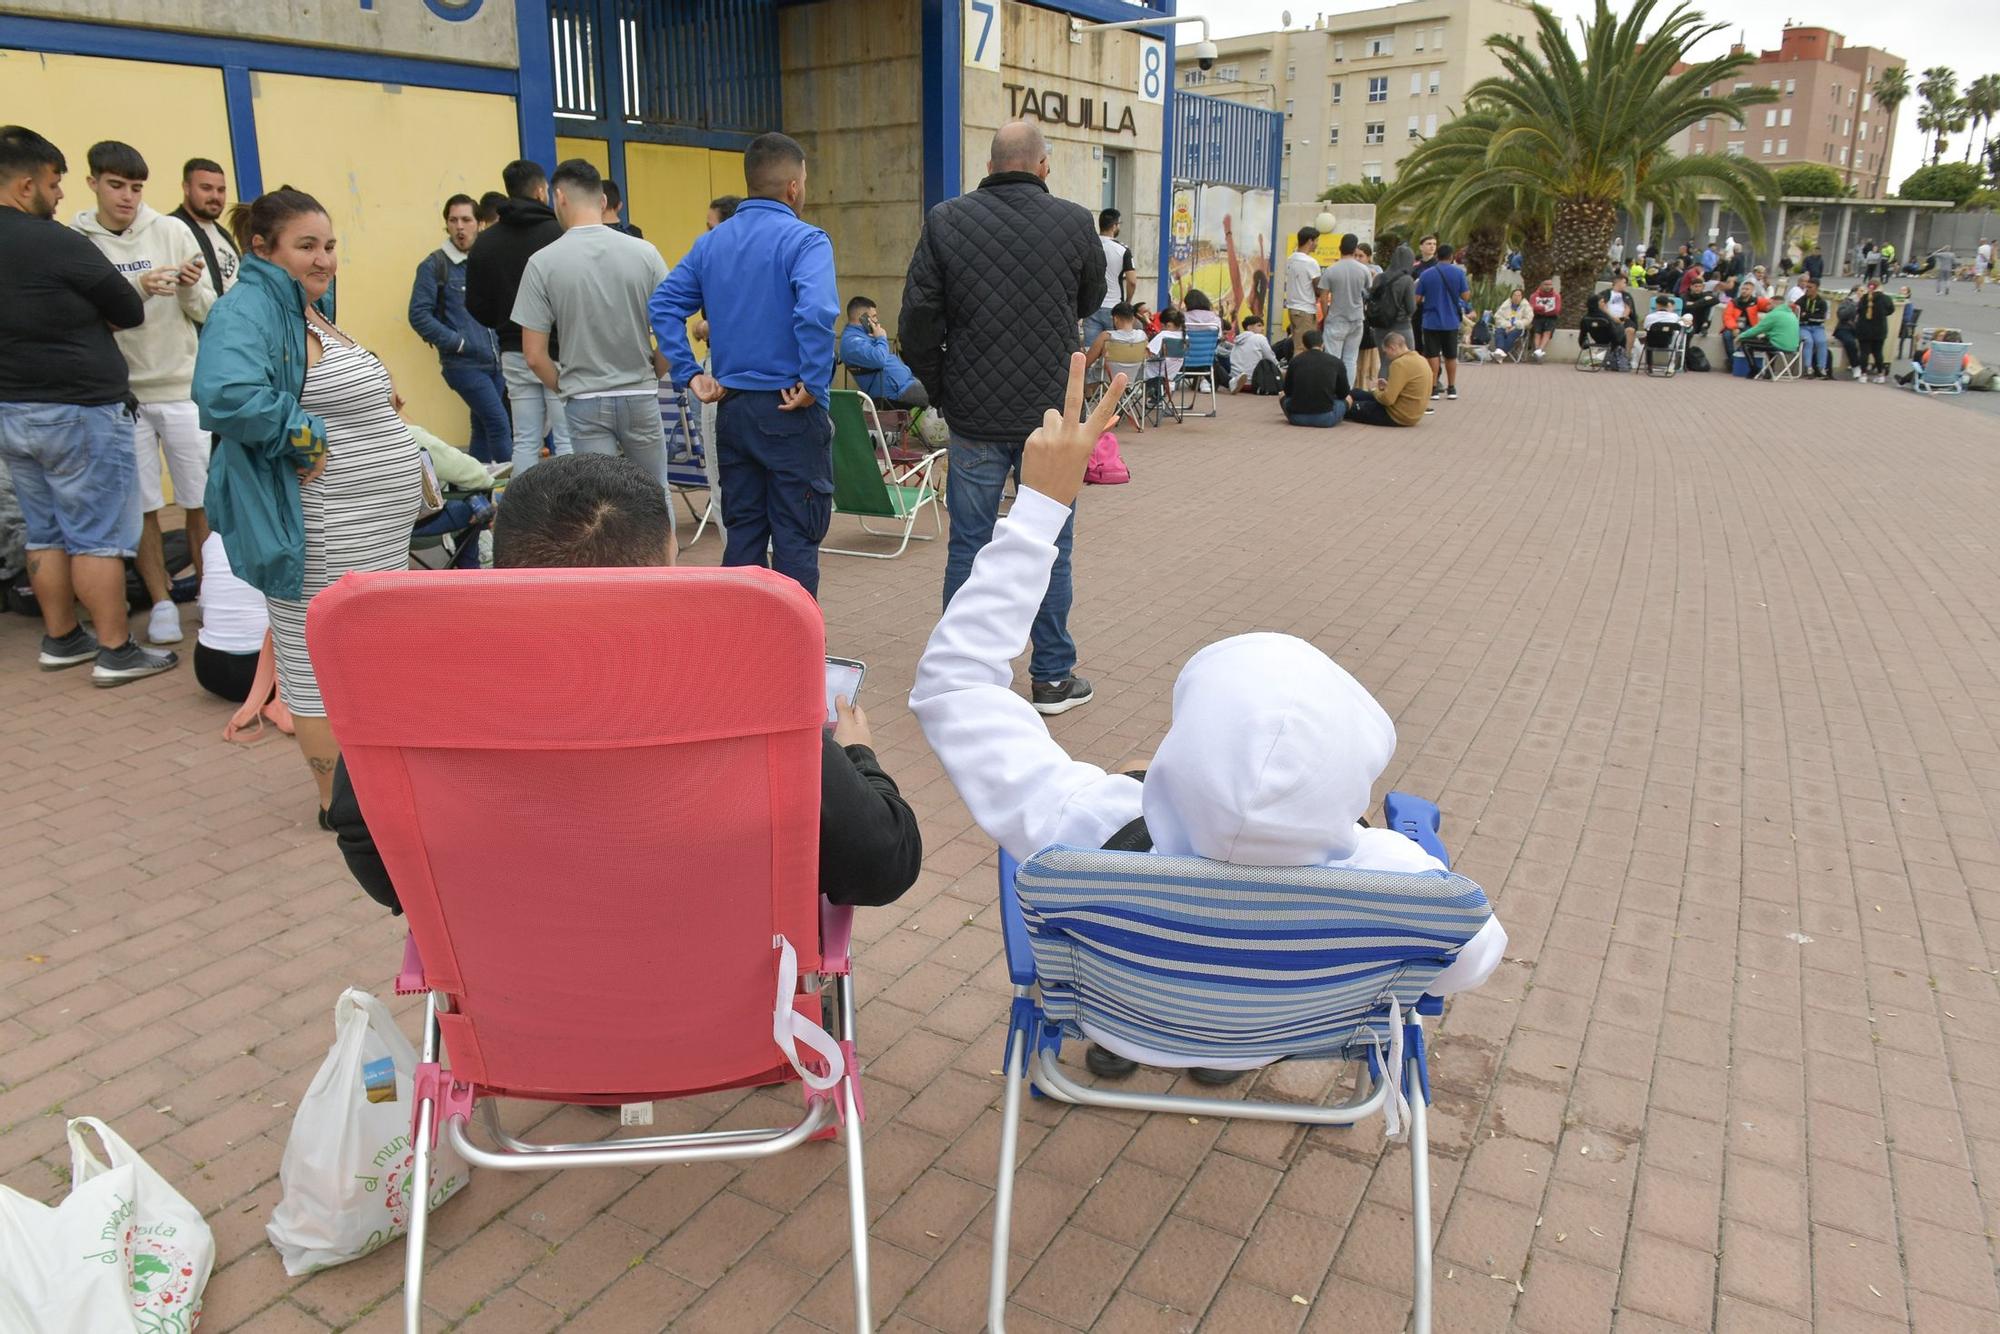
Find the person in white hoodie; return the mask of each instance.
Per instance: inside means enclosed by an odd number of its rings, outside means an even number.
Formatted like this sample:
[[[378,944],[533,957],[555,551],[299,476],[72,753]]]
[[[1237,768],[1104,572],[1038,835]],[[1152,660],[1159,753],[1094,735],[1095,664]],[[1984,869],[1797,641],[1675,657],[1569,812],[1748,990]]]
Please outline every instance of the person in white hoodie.
[[[1072,357],[1066,413],[1050,410],[1023,450],[1017,499],[935,628],[918,666],[909,706],[976,823],[1012,856],[1023,861],[1050,845],[1135,846],[1165,855],[1200,857],[1241,866],[1324,866],[1400,872],[1443,871],[1442,865],[1403,834],[1360,824],[1395,746],[1395,726],[1367,689],[1311,643],[1286,634],[1253,633],[1220,640],[1201,649],[1184,666],[1174,688],[1172,723],[1142,780],[1071,759],[1028,703],[1012,691],[1012,661],[1024,651],[1056,554],[1055,541],[1081,488],[1085,465],[1121,394],[1116,384],[1086,421],[1083,413],[1084,357]],[[1437,996],[1478,986],[1493,971],[1505,948],[1506,934],[1491,917],[1431,987]],[[1090,1069],[1103,1076],[1127,1075],[1140,1063],[1177,1063],[1091,1034]],[[1219,1084],[1261,1061],[1221,1062],[1196,1077]]]
[[[208,526],[203,508],[210,440],[200,426],[190,390],[201,325],[217,297],[212,283],[203,281],[205,266],[197,240],[185,225],[142,202],[149,167],[134,147],[117,141],[102,141],[88,150],[89,184],[98,208],[81,213],[74,224],[134,285],[145,300],[145,323],[115,335],[128,366],[131,390],[140,407],[134,429],[142,527],[136,562],[153,604],[146,637],[155,644],[179,643],[183,637],[178,609],[171,600],[159,514],[165,503],[161,482],[162,456],[173,483],[176,501],[184,508],[190,555],[198,573]]]

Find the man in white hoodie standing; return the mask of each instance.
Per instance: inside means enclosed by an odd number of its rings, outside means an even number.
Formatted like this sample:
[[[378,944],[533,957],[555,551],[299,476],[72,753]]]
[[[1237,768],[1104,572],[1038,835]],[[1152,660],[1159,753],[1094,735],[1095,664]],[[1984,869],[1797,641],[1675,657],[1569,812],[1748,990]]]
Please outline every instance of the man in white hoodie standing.
[[[1397,872],[1443,872],[1443,866],[1403,834],[1359,824],[1395,748],[1394,724],[1365,688],[1313,644],[1274,632],[1239,635],[1208,645],[1188,660],[1174,687],[1172,722],[1143,779],[1070,759],[1029,704],[1012,691],[1013,661],[1025,646],[1090,455],[1120,397],[1117,383],[1086,421],[1083,412],[1084,357],[1072,358],[1066,413],[1050,410],[1023,450],[1016,501],[947,608],[919,662],[909,705],[976,823],[1021,862],[1053,844],[1145,850],[1251,867],[1326,866]],[[1491,917],[1431,986],[1437,996],[1478,986],[1500,961],[1507,936]],[[1111,1041],[1095,1034],[1086,1062],[1101,1078],[1128,1075],[1153,1053],[1112,1049]],[[1194,1077],[1223,1084],[1254,1062],[1223,1063]]]
[[[136,564],[153,604],[146,635],[152,643],[171,644],[183,639],[178,609],[171,600],[159,514],[165,503],[161,480],[163,456],[179,504],[184,508],[190,555],[199,571],[201,547],[208,531],[203,505],[210,443],[191,398],[191,380],[198,347],[198,330],[217,297],[212,284],[203,281],[205,267],[196,238],[186,226],[142,202],[149,167],[134,147],[117,141],[102,141],[88,150],[89,184],[98,208],[80,213],[75,225],[138,290],[145,301],[145,323],[116,334],[139,408],[134,430],[142,528]]]

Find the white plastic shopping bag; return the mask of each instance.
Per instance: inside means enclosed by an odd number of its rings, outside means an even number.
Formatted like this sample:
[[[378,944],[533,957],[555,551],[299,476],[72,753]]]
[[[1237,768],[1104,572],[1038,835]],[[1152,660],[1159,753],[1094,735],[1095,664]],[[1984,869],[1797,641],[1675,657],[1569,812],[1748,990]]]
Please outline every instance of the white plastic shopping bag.
[[[129,1296],[141,1334],[191,1334],[199,1320],[203,1292],[213,1266],[215,1247],[213,1233],[197,1208],[183,1197],[116,1133],[97,1118],[81,1117],[68,1121],[68,1136],[72,1154],[72,1181],[77,1187],[131,1170],[137,1191],[130,1251]],[[89,1149],[83,1133],[86,1128],[96,1133],[110,1162],[100,1161]]]
[[[335,1004],[335,1041],[298,1107],[281,1164],[282,1197],[266,1229],[290,1276],[354,1260],[405,1234],[409,1225],[415,1152],[411,1136],[413,1079],[417,1056],[385,1005],[366,991],[349,988]],[[442,1140],[432,1158],[428,1206],[434,1208],[467,1184],[469,1168]]]

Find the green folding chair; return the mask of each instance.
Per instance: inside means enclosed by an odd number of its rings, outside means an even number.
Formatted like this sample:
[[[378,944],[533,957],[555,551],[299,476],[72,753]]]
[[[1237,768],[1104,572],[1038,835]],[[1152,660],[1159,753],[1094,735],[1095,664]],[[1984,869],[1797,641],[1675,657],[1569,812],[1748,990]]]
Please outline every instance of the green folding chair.
[[[933,473],[948,451],[934,449],[915,462],[900,465],[892,461],[881,419],[871,398],[858,390],[831,390],[830,414],[833,426],[834,514],[856,517],[863,531],[875,537],[901,538],[894,551],[865,551],[822,545],[823,552],[889,560],[904,553],[912,539],[928,541],[942,534],[942,506]],[[934,535],[916,535],[913,530],[926,506],[933,512]],[[897,527],[885,529],[870,525],[870,519],[891,521]]]

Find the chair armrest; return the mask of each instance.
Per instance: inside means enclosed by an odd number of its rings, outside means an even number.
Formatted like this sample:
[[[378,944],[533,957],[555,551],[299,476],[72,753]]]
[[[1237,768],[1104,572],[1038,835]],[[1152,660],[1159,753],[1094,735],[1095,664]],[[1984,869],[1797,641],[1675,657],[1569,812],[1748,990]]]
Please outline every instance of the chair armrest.
[[[1434,803],[1408,793],[1391,792],[1384,797],[1384,815],[1388,827],[1412,839],[1450,869],[1451,858],[1438,835],[1441,822],[1440,810]]]
[[[1032,985],[1036,979],[1034,960],[1016,889],[1017,862],[1002,848],[999,857],[999,892],[1004,946],[1011,983],[1017,986]]]
[[[423,964],[412,936],[406,935],[402,964],[395,983],[395,994],[400,995],[422,994],[429,990],[425,976]]]
[[[838,905],[822,897],[820,901],[820,936],[821,972],[829,974],[847,974],[850,970],[850,955],[853,915],[853,905]]]

